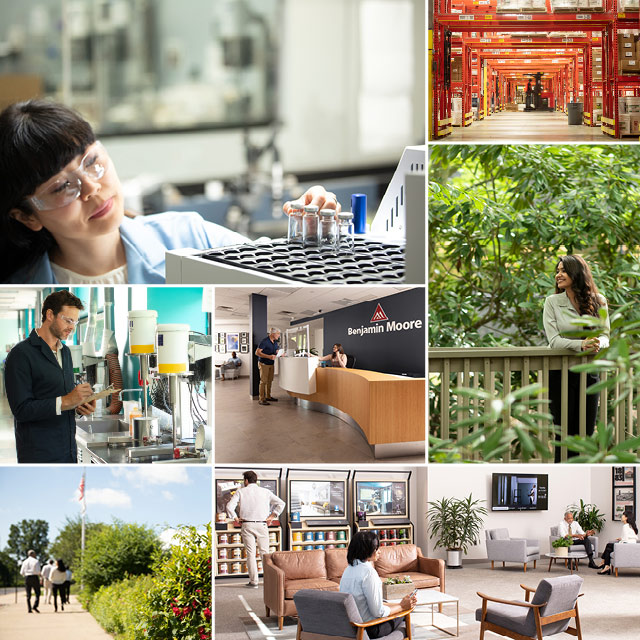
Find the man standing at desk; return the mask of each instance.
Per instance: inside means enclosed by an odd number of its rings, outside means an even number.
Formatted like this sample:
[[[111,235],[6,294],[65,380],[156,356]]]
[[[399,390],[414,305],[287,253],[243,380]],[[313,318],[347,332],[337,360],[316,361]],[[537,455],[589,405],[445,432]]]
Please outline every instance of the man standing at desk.
[[[277,399],[271,396],[271,390],[274,374],[274,365],[279,347],[278,341],[280,337],[281,333],[279,329],[274,327],[269,329],[269,335],[261,341],[255,353],[259,357],[258,364],[260,374],[259,397],[259,405],[264,405],[268,406],[271,402],[277,402]]]
[[[257,474],[253,471],[247,471],[243,473],[244,487],[237,490],[228,503],[226,509],[227,515],[234,520],[236,526],[241,525],[241,534],[246,553],[249,582],[246,587],[258,588],[258,571],[256,557],[256,543],[261,557],[269,550],[268,524],[277,519],[286,504],[271,491],[257,485]],[[235,511],[239,506],[239,516]]]
[[[95,401],[85,404],[85,400],[92,395],[91,385],[85,383],[75,386],[72,361],[70,349],[61,342],[70,338],[78,322],[79,313],[83,306],[79,298],[64,289],[50,294],[45,300],[42,307],[42,324],[39,329],[33,329],[29,337],[16,345],[8,355],[5,367],[5,384],[8,401],[14,417],[17,458],[19,463],[77,463],[75,412],[86,416],[95,410]]]

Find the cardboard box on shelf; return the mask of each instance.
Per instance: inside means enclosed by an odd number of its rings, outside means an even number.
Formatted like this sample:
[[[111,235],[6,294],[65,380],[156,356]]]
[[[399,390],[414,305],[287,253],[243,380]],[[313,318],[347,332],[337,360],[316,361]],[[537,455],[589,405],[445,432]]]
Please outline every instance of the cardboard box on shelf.
[[[640,135],[640,113],[635,114],[629,114],[630,120],[630,133],[633,135]]]
[[[618,114],[619,131],[621,135],[629,135],[631,132],[631,114]]]

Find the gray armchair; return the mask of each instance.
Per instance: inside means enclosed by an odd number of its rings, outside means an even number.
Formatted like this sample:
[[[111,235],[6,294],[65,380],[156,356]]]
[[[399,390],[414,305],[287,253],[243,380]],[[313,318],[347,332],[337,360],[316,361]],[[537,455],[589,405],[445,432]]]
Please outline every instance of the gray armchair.
[[[296,640],[311,640],[330,637],[339,640],[370,640],[365,628],[385,621],[400,618],[405,618],[401,626],[387,635],[379,637],[385,640],[411,640],[410,611],[404,611],[397,614],[363,623],[352,594],[330,591],[324,591],[312,589],[304,589],[295,593],[293,597],[298,615],[298,626]]]
[[[543,640],[543,636],[547,636],[563,633],[577,636],[578,640],[582,640],[577,600],[580,595],[583,579],[575,574],[542,580],[535,589],[520,585],[525,591],[525,601],[507,600],[491,597],[478,592],[478,596],[482,597],[482,607],[476,610],[476,620],[481,623],[480,640],[484,638],[485,631],[489,631],[518,640],[528,640],[532,638]],[[572,618],[575,619],[575,627],[569,627]],[[534,593],[533,598],[529,601],[531,593]]]
[[[640,568],[640,544],[618,542],[614,544],[614,551],[611,557],[611,565],[614,569],[615,576],[618,577],[618,569],[623,568]]]
[[[552,542],[560,538],[559,531],[559,526],[551,526],[550,529],[549,543],[550,547],[550,551],[553,551]],[[598,536],[588,536],[593,548],[594,557],[598,557]],[[584,551],[584,545],[572,545],[568,548],[569,552],[573,552]]]
[[[524,572],[526,572],[528,563],[533,562],[535,570],[537,559],[540,559],[540,545],[537,539],[511,538],[507,528],[500,529],[489,529],[485,530],[487,553],[493,570],[495,561],[502,561],[504,567],[506,562],[511,562],[522,563],[524,568]]]

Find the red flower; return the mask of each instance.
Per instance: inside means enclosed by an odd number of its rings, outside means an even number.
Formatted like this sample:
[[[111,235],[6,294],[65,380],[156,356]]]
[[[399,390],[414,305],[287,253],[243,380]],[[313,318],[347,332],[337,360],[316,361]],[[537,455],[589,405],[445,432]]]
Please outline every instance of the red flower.
[[[210,620],[212,616],[212,614],[211,610],[207,607],[203,610],[204,615],[207,620]]]

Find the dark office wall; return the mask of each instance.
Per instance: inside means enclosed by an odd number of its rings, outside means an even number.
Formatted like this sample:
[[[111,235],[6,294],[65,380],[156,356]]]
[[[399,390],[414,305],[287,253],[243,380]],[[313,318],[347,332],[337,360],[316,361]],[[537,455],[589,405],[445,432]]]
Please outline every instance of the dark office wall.
[[[346,353],[356,356],[355,368],[394,374],[405,374],[422,378],[425,374],[425,297],[424,288],[416,288],[406,291],[324,314],[324,354],[329,354],[334,343],[342,343]],[[373,320],[379,305],[387,319]]]

